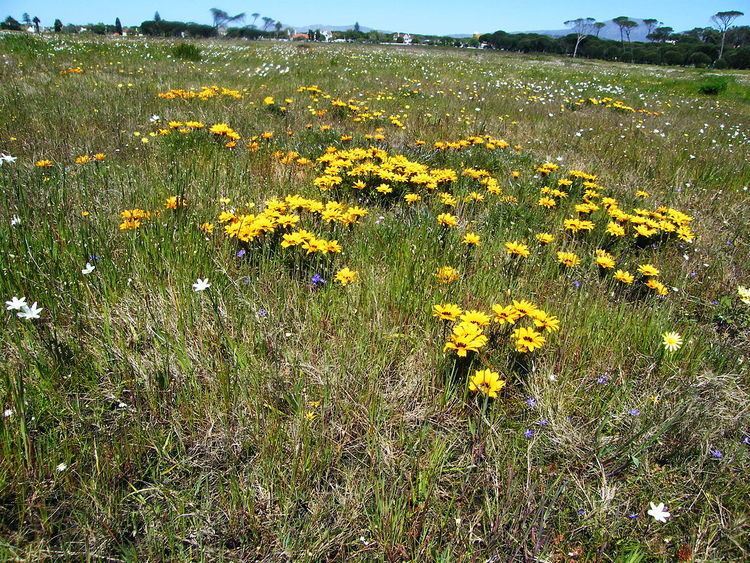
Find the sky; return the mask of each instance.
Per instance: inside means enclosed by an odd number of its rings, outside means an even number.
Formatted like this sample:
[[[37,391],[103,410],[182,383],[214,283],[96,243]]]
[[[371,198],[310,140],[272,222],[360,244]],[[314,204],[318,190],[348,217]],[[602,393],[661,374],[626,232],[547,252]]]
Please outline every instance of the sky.
[[[248,0],[129,0],[125,2],[102,0],[97,2],[74,0],[0,0],[0,18],[10,15],[19,20],[24,13],[40,17],[43,26],[50,26],[57,17],[65,23],[113,23],[118,16],[123,25],[136,25],[151,18],[157,10],[163,19],[211,23],[210,8],[215,7],[231,13],[259,13],[282,22],[286,26],[318,24],[333,25],[350,25],[357,21],[363,26],[384,30],[429,34],[480,33],[502,30],[516,31],[564,29],[563,21],[583,17],[592,17],[600,21],[623,15],[634,18],[655,18],[678,31],[709,26],[711,15],[719,11],[738,10],[748,14],[737,21],[735,25],[750,25],[750,0],[622,0],[616,3],[597,0],[467,0],[460,2],[453,0],[277,0],[254,1]]]

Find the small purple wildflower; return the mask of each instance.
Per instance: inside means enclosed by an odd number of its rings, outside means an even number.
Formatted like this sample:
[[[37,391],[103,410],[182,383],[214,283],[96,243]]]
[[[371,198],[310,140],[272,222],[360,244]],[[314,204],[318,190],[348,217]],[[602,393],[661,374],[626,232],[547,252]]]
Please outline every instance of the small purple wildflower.
[[[542,419],[537,422],[537,425],[542,426],[546,426],[549,424],[547,419]]]
[[[749,435],[745,435],[742,439],[741,442],[743,445],[750,446],[750,437]]]
[[[580,289],[581,285],[582,287],[582,282],[581,282],[578,280],[574,280],[572,283],[572,284],[576,289]]]
[[[597,383],[601,385],[607,384],[609,380],[609,377],[605,374],[601,374],[597,379]]]
[[[535,398],[531,397],[530,397],[525,400],[526,404],[531,408],[535,408],[537,405],[537,401]]]
[[[636,408],[633,408],[628,410],[628,414],[631,416],[636,416],[640,415],[640,410]]]
[[[321,275],[317,273],[313,275],[311,279],[311,283],[313,287],[317,287],[326,283],[326,281]]]
[[[524,433],[524,437],[527,439],[531,439],[535,434],[535,431],[532,429],[527,429]]]
[[[712,458],[717,459],[721,459],[723,458],[723,454],[720,450],[716,449],[710,449],[710,454]]]
[[[630,513],[627,517],[630,519],[636,519],[638,518],[638,514],[636,513]]]
[[[237,258],[241,258],[246,254],[246,250],[244,249],[239,249],[236,254]]]
[[[586,512],[584,509],[578,509],[577,512],[578,515],[581,516],[585,516]]]
[[[94,263],[92,262],[97,262],[100,258],[100,256],[93,254],[91,256],[90,254],[88,261]]]
[[[264,308],[259,308],[256,314],[260,318],[264,318],[268,317],[268,311]]]

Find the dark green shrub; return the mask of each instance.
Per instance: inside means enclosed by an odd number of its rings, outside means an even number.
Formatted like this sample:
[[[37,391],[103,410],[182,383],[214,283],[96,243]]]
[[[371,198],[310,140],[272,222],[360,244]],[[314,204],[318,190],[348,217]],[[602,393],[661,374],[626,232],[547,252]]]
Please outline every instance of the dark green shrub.
[[[714,62],[714,68],[719,69],[727,69],[729,66],[726,60],[722,59],[720,59]]]
[[[712,60],[709,56],[704,53],[700,52],[695,52],[690,56],[689,60],[695,67],[704,68],[711,64]]]
[[[201,50],[193,44],[181,43],[172,48],[172,54],[175,58],[190,61],[201,61]]]
[[[684,57],[683,53],[677,50],[667,50],[663,55],[662,60],[664,64],[676,66],[684,64]]]
[[[729,81],[726,77],[720,76],[706,76],[698,86],[698,90],[701,94],[715,96],[723,92],[727,89]]]

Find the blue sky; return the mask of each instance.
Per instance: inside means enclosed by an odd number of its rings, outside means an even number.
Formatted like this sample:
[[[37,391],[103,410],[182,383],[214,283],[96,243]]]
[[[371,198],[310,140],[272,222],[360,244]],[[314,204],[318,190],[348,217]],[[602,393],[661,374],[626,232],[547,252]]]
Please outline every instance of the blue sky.
[[[151,18],[156,10],[165,19],[211,23],[209,8],[217,7],[233,14],[240,12],[252,13],[256,12],[280,21],[286,25],[306,25],[313,24],[346,25],[358,21],[361,25],[384,30],[439,34],[485,32],[498,30],[517,31],[540,29],[561,29],[565,20],[581,17],[592,17],[602,20],[622,15],[639,18],[656,18],[679,31],[709,25],[710,16],[718,11],[739,10],[748,14],[736,23],[750,26],[750,0],[624,0],[616,3],[597,0],[466,0],[460,3],[453,0],[378,0],[365,2],[354,0],[279,0],[273,1],[223,0],[130,0],[123,2],[101,0],[97,2],[73,0],[0,0],[0,16],[12,15],[18,19],[26,12],[41,19],[43,25],[51,25],[56,17],[67,23],[113,22],[119,16],[124,25],[134,25]]]

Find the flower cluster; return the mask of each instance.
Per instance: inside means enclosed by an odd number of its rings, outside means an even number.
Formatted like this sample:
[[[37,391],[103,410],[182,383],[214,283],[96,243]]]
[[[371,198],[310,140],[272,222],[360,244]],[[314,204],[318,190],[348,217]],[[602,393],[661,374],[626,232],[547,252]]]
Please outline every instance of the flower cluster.
[[[217,97],[225,97],[233,99],[241,99],[242,95],[240,91],[223,87],[215,86],[203,86],[200,90],[190,89],[192,90],[176,89],[172,89],[158,94],[159,98],[170,100],[179,99],[187,100],[194,99],[205,100]]]
[[[502,336],[508,337],[512,342],[516,351],[520,353],[529,353],[541,348],[547,343],[543,332],[549,333],[558,331],[560,326],[559,319],[549,314],[529,301],[523,300],[515,301],[508,305],[497,304],[493,305],[489,314],[479,310],[463,310],[457,305],[452,303],[438,304],[433,307],[433,316],[443,321],[456,323],[452,328],[452,332],[444,346],[444,351],[451,351],[460,357],[467,357],[469,352],[477,352],[488,344],[492,338],[493,342]],[[514,330],[508,334],[506,329],[514,326]],[[520,326],[525,320],[529,326]]]

